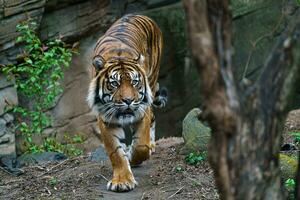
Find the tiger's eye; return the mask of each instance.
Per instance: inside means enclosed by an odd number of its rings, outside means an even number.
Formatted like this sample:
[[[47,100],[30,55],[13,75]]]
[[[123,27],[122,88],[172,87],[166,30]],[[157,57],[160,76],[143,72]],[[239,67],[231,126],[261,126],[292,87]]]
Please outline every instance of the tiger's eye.
[[[113,81],[109,83],[111,84],[110,85],[113,87],[117,87],[119,85],[117,81]]]
[[[133,86],[137,86],[139,83],[139,81],[137,80],[133,80],[132,83]]]

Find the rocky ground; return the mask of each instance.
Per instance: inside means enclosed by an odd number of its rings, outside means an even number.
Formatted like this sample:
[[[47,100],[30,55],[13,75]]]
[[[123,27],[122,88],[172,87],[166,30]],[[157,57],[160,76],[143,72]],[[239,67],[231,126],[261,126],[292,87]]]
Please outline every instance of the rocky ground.
[[[157,143],[157,150],[149,161],[145,162],[139,167],[132,169],[139,184],[135,190],[127,193],[118,193],[110,192],[105,189],[107,180],[111,178],[111,169],[108,161],[100,162],[93,162],[88,160],[88,156],[70,158],[59,163],[53,163],[31,166],[23,168],[25,173],[19,176],[12,175],[0,169],[0,199],[61,199],[91,199],[124,200],[147,199],[151,200],[166,199],[218,199],[217,191],[214,184],[213,173],[206,160],[197,166],[187,165],[184,160],[184,155],[180,155],[179,152],[183,142],[181,138],[160,139]]]

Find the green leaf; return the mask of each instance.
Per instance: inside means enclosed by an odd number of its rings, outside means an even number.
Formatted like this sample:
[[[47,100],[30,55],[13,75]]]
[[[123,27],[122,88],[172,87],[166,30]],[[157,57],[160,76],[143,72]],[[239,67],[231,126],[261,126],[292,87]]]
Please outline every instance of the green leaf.
[[[294,190],[296,185],[296,183],[294,179],[290,179],[290,178],[286,180],[284,186],[285,184],[285,187],[289,190]]]
[[[205,160],[206,156],[206,153],[204,152],[200,153],[191,153],[187,155],[185,159],[186,163],[192,165],[196,165],[201,162]]]
[[[79,135],[75,135],[73,138],[73,142],[76,143],[82,143],[83,141],[82,137]]]
[[[22,41],[23,41],[23,37],[20,36],[16,38],[16,42],[18,43]]]
[[[182,172],[183,170],[184,169],[180,166],[176,166],[176,168],[175,168],[177,172]]]
[[[25,58],[25,61],[30,64],[33,64],[32,60],[29,58]]]
[[[30,143],[32,143],[32,137],[27,137],[27,141]]]
[[[35,77],[31,77],[30,79],[33,83],[34,81],[35,83],[36,79]]]

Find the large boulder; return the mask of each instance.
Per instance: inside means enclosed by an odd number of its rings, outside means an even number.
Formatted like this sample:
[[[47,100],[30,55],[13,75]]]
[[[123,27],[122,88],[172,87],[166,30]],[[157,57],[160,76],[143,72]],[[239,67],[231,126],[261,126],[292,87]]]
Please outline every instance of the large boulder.
[[[201,114],[201,110],[198,108],[193,108],[187,115],[184,119],[182,125],[182,130],[183,128],[182,134],[184,141],[184,146],[181,151],[183,152],[181,153],[188,153],[193,152],[206,151],[211,135],[211,129],[202,123],[199,119],[199,115]]]

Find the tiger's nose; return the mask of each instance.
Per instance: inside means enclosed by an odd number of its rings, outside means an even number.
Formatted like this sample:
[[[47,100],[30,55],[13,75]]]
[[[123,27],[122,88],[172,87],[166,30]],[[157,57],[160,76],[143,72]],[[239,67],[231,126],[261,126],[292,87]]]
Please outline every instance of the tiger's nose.
[[[134,101],[131,99],[125,98],[127,99],[122,99],[122,101],[128,105],[129,105]]]

